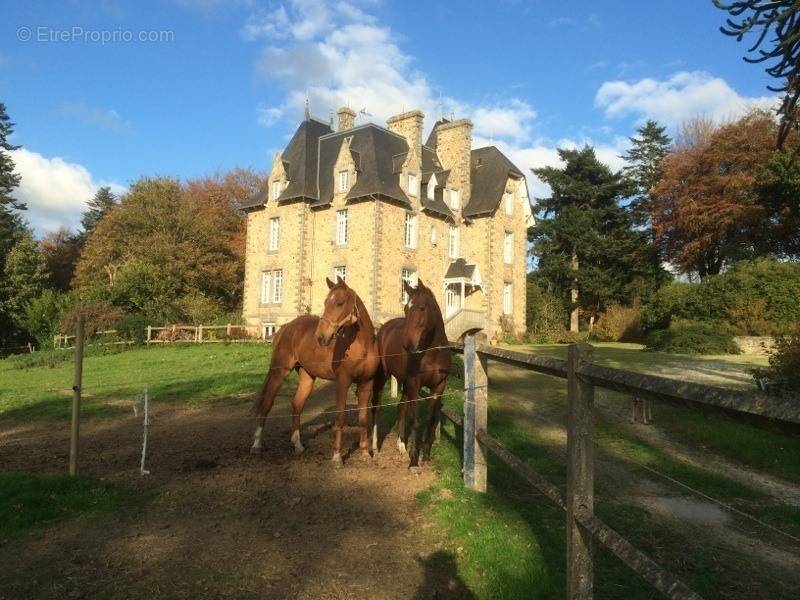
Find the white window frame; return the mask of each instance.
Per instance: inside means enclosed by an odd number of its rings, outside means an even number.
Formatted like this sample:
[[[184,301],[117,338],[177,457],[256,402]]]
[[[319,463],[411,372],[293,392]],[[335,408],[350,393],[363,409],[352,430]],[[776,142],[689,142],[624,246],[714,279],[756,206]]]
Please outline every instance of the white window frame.
[[[513,194],[510,190],[506,190],[504,196],[504,201],[505,211],[506,215],[513,215]]]
[[[416,214],[410,212],[406,212],[404,226],[404,242],[406,247],[412,249],[417,249],[417,240],[418,218]]]
[[[262,339],[269,339],[273,337],[278,327],[276,323],[272,322],[264,322],[261,326],[261,331]]]
[[[450,226],[448,233],[448,254],[449,258],[454,259],[459,257],[460,247],[460,232],[458,226]]]
[[[339,171],[339,191],[342,192],[348,191],[349,187],[348,188],[349,180],[349,173],[347,170]]]
[[[459,190],[453,189],[449,190],[450,195],[449,202],[450,208],[457,210],[460,208],[460,197]]]
[[[271,251],[276,251],[279,249],[280,231],[280,217],[274,217],[269,219],[269,240],[268,249]]]
[[[416,287],[418,279],[417,276],[417,271],[413,269],[405,267],[401,269],[401,279],[400,283],[401,287],[401,301],[404,306],[407,303],[409,298],[406,292],[404,283],[408,283],[411,287]]]
[[[503,250],[503,258],[505,264],[512,264],[514,255],[514,236],[513,232],[509,231],[504,231]]]
[[[409,195],[416,196],[417,194],[417,178],[416,174],[410,173],[409,172],[407,182],[407,186]]]
[[[271,271],[261,271],[261,304],[269,304],[271,296],[270,297],[271,287]]]
[[[337,283],[340,276],[342,280],[346,281],[347,269],[346,265],[340,265],[334,267],[333,272],[333,281]]]
[[[348,242],[349,233],[348,228],[348,209],[336,210],[336,245],[346,245]]]
[[[513,284],[509,282],[503,282],[503,314],[507,316],[513,314]]]
[[[272,302],[276,304],[282,303],[283,297],[283,269],[273,270],[272,275],[273,286],[272,293]]]
[[[272,185],[272,199],[276,201],[279,197],[281,193],[281,184],[280,180],[273,180]]]
[[[436,246],[438,242],[438,231],[435,225],[431,225],[430,234],[430,241],[432,246]]]

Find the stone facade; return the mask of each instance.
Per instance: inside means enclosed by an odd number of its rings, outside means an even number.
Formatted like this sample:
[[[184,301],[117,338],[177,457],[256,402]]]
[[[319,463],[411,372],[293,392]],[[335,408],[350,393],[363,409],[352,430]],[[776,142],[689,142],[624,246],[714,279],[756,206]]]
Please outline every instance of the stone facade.
[[[470,161],[471,123],[465,120],[437,124],[434,150],[439,163],[432,173],[423,173],[422,112],[411,111],[389,119],[388,130],[406,139],[409,151],[398,158],[394,172],[407,199],[407,204],[374,194],[369,197],[354,198],[347,196],[359,177],[364,177],[364,158],[350,148],[349,126],[331,135],[343,134],[333,169],[333,195],[328,203],[302,200],[278,201],[276,196],[289,185],[284,159],[276,155],[267,181],[265,197],[248,207],[245,282],[243,314],[249,325],[263,325],[266,333],[304,312],[320,314],[328,289],[324,280],[344,271],[347,281],[360,295],[377,325],[403,313],[402,273],[412,273],[437,293],[445,313],[445,275],[456,257],[477,266],[481,277],[480,286],[465,288],[461,308],[480,314],[484,331],[489,337],[501,335],[503,330],[524,331],[525,323],[526,228],[532,223],[525,179],[517,173],[508,176],[496,209],[484,215],[465,218],[462,214],[471,201]],[[432,209],[424,179],[437,187],[449,210],[449,215]],[[457,229],[458,250],[450,257],[450,228]],[[352,127],[352,111],[339,111],[340,121]],[[280,295],[275,296],[276,272],[283,288]],[[452,205],[451,190],[458,194],[458,204]],[[412,232],[410,241],[406,239],[407,219]],[[371,124],[384,135],[392,134]],[[346,237],[342,232],[346,214]],[[505,193],[510,194],[506,210]]]

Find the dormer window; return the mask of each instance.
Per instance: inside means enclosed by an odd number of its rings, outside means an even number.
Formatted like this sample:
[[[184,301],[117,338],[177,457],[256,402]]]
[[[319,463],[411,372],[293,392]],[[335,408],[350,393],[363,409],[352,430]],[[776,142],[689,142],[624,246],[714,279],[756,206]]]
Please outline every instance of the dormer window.
[[[417,184],[417,178],[415,174],[408,174],[408,184],[407,188],[409,195],[416,196],[418,187]]]
[[[504,195],[504,200],[505,212],[508,216],[513,214],[513,195],[511,191],[507,190]]]
[[[433,200],[435,196],[435,189],[437,184],[436,175],[432,174],[427,184],[427,197],[429,200]]]
[[[457,210],[460,208],[460,202],[459,191],[452,188],[449,192],[450,200],[449,198],[450,208]]]
[[[273,200],[277,200],[279,197],[281,193],[281,184],[280,180],[274,180],[272,183],[272,196]]]
[[[348,175],[349,175],[348,171],[339,171],[339,192],[343,192],[348,190]]]

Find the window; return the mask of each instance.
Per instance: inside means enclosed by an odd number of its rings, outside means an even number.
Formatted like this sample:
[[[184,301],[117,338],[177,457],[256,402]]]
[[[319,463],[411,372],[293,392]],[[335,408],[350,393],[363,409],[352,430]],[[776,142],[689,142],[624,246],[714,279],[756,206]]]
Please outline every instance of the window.
[[[339,174],[339,192],[348,191],[348,171],[340,171]]]
[[[334,269],[334,282],[338,282],[338,278],[341,278],[343,281],[346,280],[346,266],[335,266]]]
[[[266,304],[270,302],[270,293],[271,273],[268,271],[262,271],[261,292],[261,303]]]
[[[408,174],[408,193],[411,195],[417,195],[417,180],[416,175],[412,174]]]
[[[448,249],[448,254],[450,258],[458,258],[459,254],[459,230],[457,226],[450,226],[449,230]]]
[[[272,198],[276,200],[278,199],[281,193],[281,184],[279,180],[274,180],[272,184]]]
[[[347,243],[348,239],[348,218],[347,209],[336,211],[336,245],[343,245]]]
[[[512,305],[512,284],[507,282],[503,284],[503,315],[511,315],[513,306]]]
[[[438,233],[436,227],[432,225],[430,231],[430,239],[431,245],[436,246],[438,241]]]
[[[275,333],[277,329],[277,325],[271,321],[267,323],[262,323],[262,330],[261,335],[262,339],[271,339]]]
[[[514,237],[513,232],[505,231],[504,235],[503,248],[503,252],[504,262],[507,264],[511,264],[513,261],[513,249]]]
[[[408,295],[405,290],[405,286],[404,283],[408,283],[411,287],[416,287],[417,283],[417,276],[416,271],[411,269],[403,268],[401,272],[401,300],[403,304],[407,303],[409,299]]]
[[[505,212],[508,216],[513,214],[513,196],[512,191],[506,190],[504,197]]]
[[[283,274],[282,270],[273,271],[273,296],[272,301],[275,303],[282,303],[283,283]]]
[[[270,218],[269,231],[269,245],[268,247],[270,251],[274,251],[278,250],[279,246],[280,226],[280,217]]]
[[[450,202],[450,207],[453,209],[459,209],[460,204],[459,191],[457,190],[449,190]]]
[[[405,245],[408,248],[417,248],[417,215],[407,212],[405,215],[405,235],[404,233]]]

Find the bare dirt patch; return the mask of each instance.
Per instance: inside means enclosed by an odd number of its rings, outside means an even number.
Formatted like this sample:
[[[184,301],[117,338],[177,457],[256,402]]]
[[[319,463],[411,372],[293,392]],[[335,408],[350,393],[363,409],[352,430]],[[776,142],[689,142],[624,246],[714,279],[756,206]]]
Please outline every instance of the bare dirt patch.
[[[249,454],[254,424],[249,404],[216,403],[192,409],[151,404],[152,423],[147,464],[151,474],[142,478],[138,471],[141,448],[141,418],[83,422],[81,466],[82,473],[125,483],[149,500],[137,506],[89,521],[75,521],[0,545],[0,598],[47,597],[57,598],[122,597],[350,598],[360,594],[375,598],[469,597],[454,571],[454,560],[433,520],[421,512],[414,495],[434,482],[433,468],[427,465],[421,475],[411,474],[395,449],[393,434],[385,440],[383,451],[367,462],[353,452],[340,470],[330,465],[330,415],[320,414],[331,408],[330,389],[321,388],[308,403],[303,433],[304,455],[294,456],[289,441],[289,420],[269,420],[265,433],[265,451],[260,457]],[[3,470],[58,474],[66,469],[68,424],[64,422],[0,422],[0,462]],[[356,414],[351,412],[344,447],[357,447]],[[289,407],[283,402],[273,412],[285,415]]]

